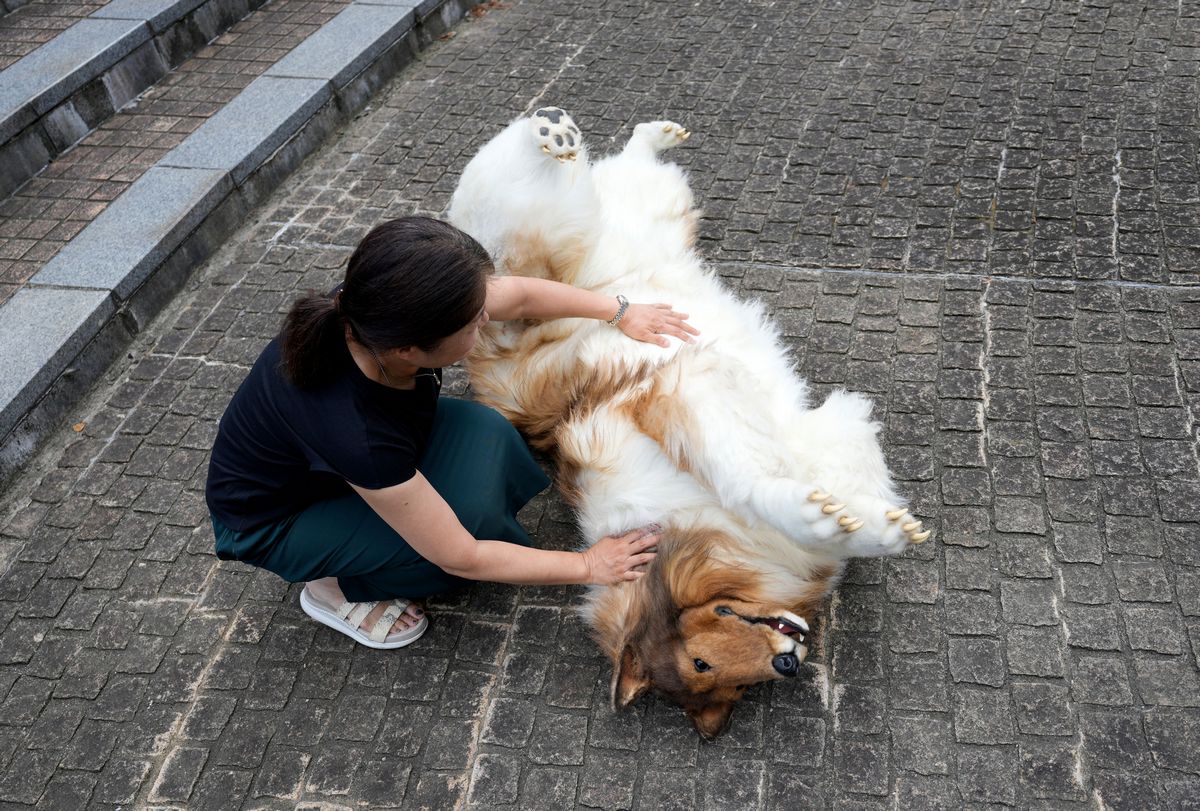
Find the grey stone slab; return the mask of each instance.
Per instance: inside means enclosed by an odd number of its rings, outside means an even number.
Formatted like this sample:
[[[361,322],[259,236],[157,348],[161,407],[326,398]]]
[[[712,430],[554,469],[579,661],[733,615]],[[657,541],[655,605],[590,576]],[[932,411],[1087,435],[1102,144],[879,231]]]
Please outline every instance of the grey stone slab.
[[[113,0],[90,16],[94,19],[111,19],[142,20],[148,23],[155,32],[159,32],[204,4],[208,0]]]
[[[332,91],[328,81],[320,79],[260,76],[221,110],[160,161],[159,166],[226,170],[231,173],[235,182],[240,183],[301,128],[303,124],[331,97]]]
[[[152,35],[144,21],[132,20],[85,19],[68,28],[49,42],[24,57],[0,73],[0,142],[7,141],[36,118],[52,109],[87,82],[100,75]]]
[[[0,146],[0,199],[6,198],[46,165],[50,158],[46,144],[34,127]]]
[[[97,290],[41,289],[27,287],[20,290],[0,308],[0,357],[5,359],[0,365],[0,436],[7,435],[21,417],[45,391],[52,381],[68,367],[72,360],[115,311],[109,292]]]
[[[164,261],[187,234],[194,230],[233,188],[228,174],[222,170],[154,167],[122,194],[33,277],[30,284],[110,290],[120,299],[125,299]]]
[[[170,66],[164,58],[155,42],[151,40],[144,43],[107,71],[101,80],[109,98],[109,104],[114,111],[120,110],[140,95],[143,91],[157,82],[169,72]]]
[[[65,150],[86,136],[91,129],[87,121],[83,119],[75,105],[71,101],[67,101],[48,114],[43,121],[42,125],[52,141],[54,148],[60,152]]]
[[[351,4],[266,71],[267,76],[325,79],[333,82],[335,86],[342,87],[374,61],[391,45],[411,29],[417,16],[412,7]]]

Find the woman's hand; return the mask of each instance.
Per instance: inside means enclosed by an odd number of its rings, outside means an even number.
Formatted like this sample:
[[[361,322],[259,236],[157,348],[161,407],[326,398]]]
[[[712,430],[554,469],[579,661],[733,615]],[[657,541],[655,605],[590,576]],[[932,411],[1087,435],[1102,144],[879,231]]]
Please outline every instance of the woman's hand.
[[[687,323],[688,314],[675,312],[669,304],[635,304],[631,303],[617,325],[620,330],[630,337],[643,342],[655,343],[664,347],[670,346],[666,336],[673,336],[685,342],[692,342],[692,335],[700,335],[699,331]]]
[[[587,584],[604,585],[615,585],[623,581],[636,580],[644,575],[645,569],[654,559],[656,554],[655,548],[660,539],[661,527],[651,525],[616,536],[604,537],[583,553],[587,570]]]

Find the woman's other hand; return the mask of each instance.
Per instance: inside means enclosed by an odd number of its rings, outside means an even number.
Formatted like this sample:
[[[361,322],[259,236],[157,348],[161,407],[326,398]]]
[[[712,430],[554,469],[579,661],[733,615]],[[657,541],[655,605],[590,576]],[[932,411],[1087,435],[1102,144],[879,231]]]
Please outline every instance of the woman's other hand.
[[[651,525],[616,536],[610,536],[600,539],[591,547],[583,552],[587,567],[587,583],[598,585],[615,585],[621,582],[635,580],[643,576],[647,567],[655,558],[657,545],[660,539],[661,527]]]
[[[643,342],[653,343],[665,347],[670,346],[666,336],[672,336],[686,342],[691,342],[694,335],[700,335],[699,330],[687,323],[688,314],[676,312],[669,304],[638,304],[630,303],[626,312],[617,325],[620,330],[630,337]]]

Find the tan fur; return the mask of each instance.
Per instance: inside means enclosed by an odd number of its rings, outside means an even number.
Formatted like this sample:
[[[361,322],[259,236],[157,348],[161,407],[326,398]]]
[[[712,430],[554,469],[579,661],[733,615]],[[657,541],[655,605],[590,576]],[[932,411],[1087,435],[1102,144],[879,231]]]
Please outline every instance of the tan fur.
[[[677,433],[694,419],[691,413],[676,399],[671,396],[670,388],[664,385],[664,376],[660,370],[653,386],[641,392],[623,405],[622,409],[636,425],[640,432],[651,438],[673,458],[682,471],[693,473],[693,467],[686,450],[678,443],[670,442],[671,433]]]
[[[569,284],[574,284],[578,277],[578,271],[593,246],[584,238],[549,240],[540,232],[514,234],[507,242],[504,255],[499,265],[509,274],[542,278]]]

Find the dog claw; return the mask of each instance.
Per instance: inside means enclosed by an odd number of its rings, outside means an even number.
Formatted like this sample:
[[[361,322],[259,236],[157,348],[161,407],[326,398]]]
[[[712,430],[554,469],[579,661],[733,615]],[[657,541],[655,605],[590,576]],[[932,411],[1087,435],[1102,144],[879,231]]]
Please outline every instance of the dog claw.
[[[542,145],[541,149],[544,153],[548,154],[552,153],[551,152],[550,148],[546,145]]]
[[[923,524],[919,521],[914,521],[903,524],[901,528],[905,533],[911,533],[920,529]]]
[[[662,127],[662,131],[665,133],[669,133],[672,129],[672,125],[670,124],[664,124]]]
[[[681,141],[686,140],[690,137],[690,131],[686,130],[681,130],[678,135]]]
[[[828,500],[831,496],[831,494],[818,490],[816,490],[808,496],[808,499],[813,502],[819,502]]]
[[[839,511],[846,506],[843,504],[839,503],[837,504],[826,504],[821,507],[821,511],[826,515],[830,515]]]
[[[842,516],[837,519],[838,524],[844,527],[855,522],[855,521],[860,520],[850,516]]]
[[[897,521],[909,512],[906,508],[902,508],[886,512],[885,515],[889,521]]]
[[[843,525],[843,531],[847,533],[852,533],[861,528],[864,524],[862,519],[855,518],[848,523]]]
[[[909,535],[911,543],[915,544],[919,544],[929,539],[932,533],[929,529],[922,532]]]

